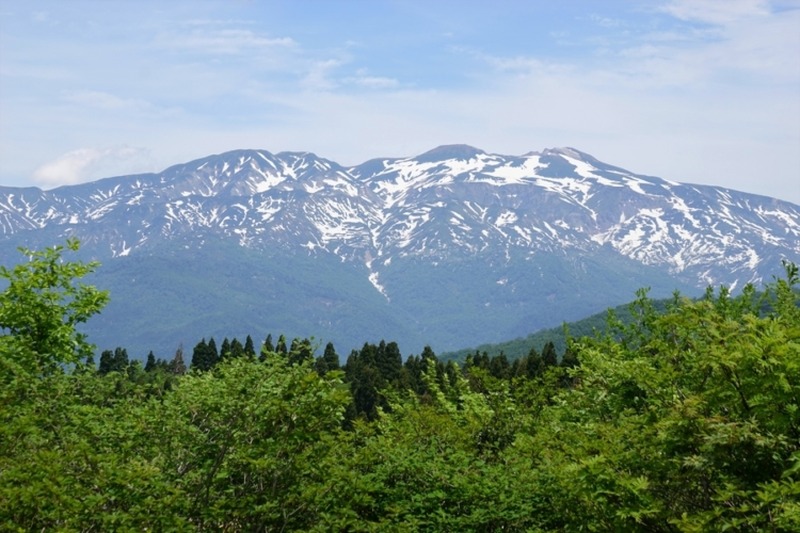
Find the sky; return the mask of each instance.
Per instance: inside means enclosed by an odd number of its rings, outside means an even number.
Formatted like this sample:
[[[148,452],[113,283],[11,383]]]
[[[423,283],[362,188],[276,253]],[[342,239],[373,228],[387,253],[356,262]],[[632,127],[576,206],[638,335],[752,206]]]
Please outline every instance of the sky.
[[[800,0],[346,0],[157,0],[0,0],[0,185],[49,188],[112,176],[154,171],[216,153],[243,148],[308,151],[347,166],[380,157],[409,157],[443,144],[469,144],[491,153],[514,155],[568,145],[630,171],[684,182],[716,185],[800,203]]]

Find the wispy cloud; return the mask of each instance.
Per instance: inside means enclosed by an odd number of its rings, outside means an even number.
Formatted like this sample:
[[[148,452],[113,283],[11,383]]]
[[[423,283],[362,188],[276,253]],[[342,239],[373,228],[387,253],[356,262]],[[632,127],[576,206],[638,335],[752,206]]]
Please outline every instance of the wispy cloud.
[[[752,17],[767,16],[770,12],[768,0],[672,0],[660,8],[664,12],[683,20],[719,25],[725,25],[745,19],[751,20]]]
[[[205,26],[192,28],[186,33],[172,33],[160,36],[157,40],[157,44],[166,48],[177,49],[196,52],[208,55],[237,55],[265,49],[294,47],[297,43],[290,37],[271,37],[248,29],[233,27],[212,27]]]
[[[388,89],[394,89],[400,87],[400,82],[395,78],[379,76],[374,76],[369,74],[367,69],[363,68],[357,70],[356,75],[343,78],[343,82],[347,84],[351,84],[369,89],[379,90]]]
[[[96,148],[82,148],[70,151],[43,165],[36,169],[33,174],[33,179],[37,184],[46,189],[63,185],[74,184],[104,176],[106,171],[110,169],[120,170],[126,168],[141,168],[143,163],[149,158],[149,150],[125,146],[116,147]]]

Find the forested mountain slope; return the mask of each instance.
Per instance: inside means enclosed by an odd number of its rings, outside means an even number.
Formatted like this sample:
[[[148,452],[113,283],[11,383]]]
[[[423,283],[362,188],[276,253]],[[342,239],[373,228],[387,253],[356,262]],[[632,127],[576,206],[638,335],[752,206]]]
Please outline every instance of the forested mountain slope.
[[[637,288],[649,286],[656,297],[666,297],[675,289],[697,295],[709,284],[724,284],[736,290],[748,282],[760,283],[779,273],[781,259],[800,260],[800,208],[792,203],[715,187],[684,184],[626,171],[568,147],[512,156],[492,154],[464,145],[443,146],[415,157],[375,159],[349,168],[307,152],[272,153],[262,150],[239,150],[176,165],[158,173],[116,177],[49,190],[0,187],[0,259],[13,262],[17,245],[39,248],[63,242],[68,235],[80,238],[85,256],[104,262],[94,281],[112,292],[111,304],[101,320],[87,330],[101,347],[127,346],[140,357],[152,348],[164,352],[203,336],[239,336],[280,330],[291,336],[315,335],[344,349],[360,346],[380,326],[385,335],[416,351],[428,344],[447,350],[504,340],[580,318],[628,300]]]

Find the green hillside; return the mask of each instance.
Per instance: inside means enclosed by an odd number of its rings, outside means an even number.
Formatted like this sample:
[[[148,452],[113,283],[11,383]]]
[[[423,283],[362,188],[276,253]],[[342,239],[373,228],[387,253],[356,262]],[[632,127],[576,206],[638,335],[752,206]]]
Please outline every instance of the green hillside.
[[[632,317],[632,303],[627,303],[573,322],[565,322],[562,326],[543,329],[529,335],[504,342],[483,344],[476,347],[441,353],[440,358],[445,361],[451,360],[462,365],[468,356],[477,352],[491,357],[503,354],[512,361],[528,355],[533,347],[539,354],[547,343],[553,343],[557,353],[562,357],[567,345],[567,332],[572,339],[590,336],[607,331],[609,312],[623,323],[629,323]],[[671,299],[658,299],[653,301],[654,307],[658,310],[664,310]]]

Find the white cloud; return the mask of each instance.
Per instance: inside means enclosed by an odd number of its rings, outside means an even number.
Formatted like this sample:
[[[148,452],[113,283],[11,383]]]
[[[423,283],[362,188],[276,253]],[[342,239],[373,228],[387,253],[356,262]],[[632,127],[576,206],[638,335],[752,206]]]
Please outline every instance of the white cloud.
[[[84,182],[103,177],[128,173],[138,169],[139,173],[144,166],[143,162],[149,158],[149,150],[127,146],[118,146],[106,148],[82,148],[70,151],[61,155],[54,160],[42,165],[35,170],[32,177],[33,181],[45,189]]]
[[[756,16],[763,16],[769,14],[769,2],[765,0],[672,0],[661,8],[665,12],[682,20],[719,25],[725,25],[739,20]]]
[[[321,91],[332,90],[338,86],[338,82],[332,78],[332,73],[338,68],[342,66],[345,62],[340,59],[327,59],[313,62],[309,67],[302,81],[304,88],[314,91]]]
[[[162,35],[158,40],[158,44],[167,48],[182,49],[210,55],[237,55],[262,49],[294,47],[297,43],[289,37],[270,37],[247,29],[236,27],[209,27],[214,23],[207,23],[200,27],[196,27],[184,33],[173,33]]]
[[[352,84],[369,89],[390,89],[399,87],[400,83],[397,79],[389,77],[375,76],[369,75],[367,69],[362,68],[357,71],[356,76],[348,77],[343,79],[343,82]]]

